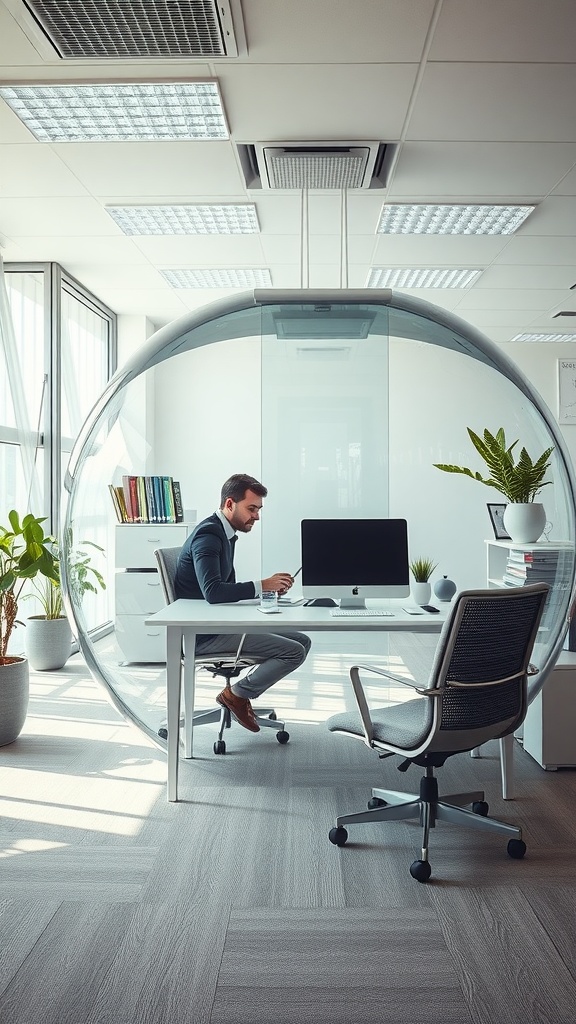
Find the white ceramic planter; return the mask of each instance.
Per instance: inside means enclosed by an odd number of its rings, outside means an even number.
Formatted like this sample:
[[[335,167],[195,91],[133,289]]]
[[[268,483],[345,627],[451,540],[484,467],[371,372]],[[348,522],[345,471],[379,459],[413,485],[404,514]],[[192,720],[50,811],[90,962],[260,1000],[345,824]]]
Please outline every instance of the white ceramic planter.
[[[28,662],[25,658],[17,657],[7,657],[0,662],[0,747],[16,740],[21,731],[25,721],[29,702],[29,667]]]
[[[41,671],[56,670],[62,668],[70,656],[71,651],[72,634],[67,617],[48,619],[44,616],[32,616],[26,620],[26,628],[24,636],[26,654],[32,668]]]
[[[431,596],[431,584],[428,582],[414,582],[411,586],[411,594],[414,601],[417,605],[422,606],[430,603]]]
[[[546,515],[543,504],[533,502],[531,503],[509,503],[504,510],[503,521],[506,530],[514,542],[520,544],[536,543],[542,534],[546,523]]]

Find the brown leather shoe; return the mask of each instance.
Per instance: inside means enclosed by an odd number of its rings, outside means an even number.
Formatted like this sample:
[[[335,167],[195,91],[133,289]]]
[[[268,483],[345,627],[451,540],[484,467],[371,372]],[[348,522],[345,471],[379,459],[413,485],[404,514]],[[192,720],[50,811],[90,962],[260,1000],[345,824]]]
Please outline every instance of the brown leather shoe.
[[[260,731],[260,727],[257,722],[249,699],[238,696],[229,688],[226,688],[217,695],[216,700],[220,705],[228,709],[241,726],[252,732],[256,732]]]

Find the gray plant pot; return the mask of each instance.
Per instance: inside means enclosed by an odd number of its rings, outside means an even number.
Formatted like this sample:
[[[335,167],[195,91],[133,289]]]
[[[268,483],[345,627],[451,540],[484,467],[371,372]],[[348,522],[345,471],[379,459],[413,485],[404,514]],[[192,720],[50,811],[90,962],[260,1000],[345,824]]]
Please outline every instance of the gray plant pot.
[[[19,735],[25,722],[29,699],[29,665],[26,659],[19,657],[7,657],[0,660],[0,746],[12,743]]]
[[[67,617],[48,619],[44,616],[32,616],[26,620],[26,627],[24,637],[25,651],[31,667],[35,670],[44,671],[60,669],[65,665],[71,653],[72,634]]]

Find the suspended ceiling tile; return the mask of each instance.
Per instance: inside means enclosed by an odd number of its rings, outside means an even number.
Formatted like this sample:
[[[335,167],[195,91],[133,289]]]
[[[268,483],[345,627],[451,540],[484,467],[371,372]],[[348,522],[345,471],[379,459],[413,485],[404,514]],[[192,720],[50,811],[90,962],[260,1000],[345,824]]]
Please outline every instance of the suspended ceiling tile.
[[[446,235],[441,236],[423,235],[392,235],[378,234],[373,258],[380,263],[392,263],[402,265],[429,265],[437,263],[449,266],[474,266],[483,267],[489,264],[506,246],[506,238],[502,236],[468,236]]]
[[[263,142],[281,139],[294,141],[345,140],[350,133],[352,139],[383,141],[395,140],[399,137],[415,79],[417,67],[409,64],[317,65],[289,65],[269,66],[241,64],[233,66],[223,64],[218,77],[233,138],[239,142]],[[376,101],[376,97],[390,97],[388,102]]]
[[[173,193],[184,194],[236,194],[244,188],[231,144],[227,141],[58,144],[53,149],[66,165],[95,196],[113,195],[129,198],[133,195],[152,197]]]
[[[529,265],[519,266],[513,265],[495,264],[484,271],[481,277],[475,285],[476,290],[486,289],[556,289],[569,290],[576,281],[576,267],[572,266],[544,265]]]
[[[13,67],[18,68],[24,65],[42,65],[42,59],[38,50],[22,30],[10,11],[9,12],[3,3],[0,7],[0,66],[5,74],[5,70]]]
[[[560,195],[576,196],[576,167],[573,167],[558,183],[553,190],[552,195]]]
[[[0,194],[4,197],[15,197],[83,196],[88,194],[87,190],[70,171],[58,156],[48,147],[35,144],[34,146],[22,145],[3,145],[0,166]]]
[[[496,264],[538,265],[544,262],[551,266],[556,265],[560,266],[573,265],[576,269],[576,237],[554,237],[522,236],[518,235],[510,238],[506,247],[495,259]]]
[[[573,101],[576,90],[576,64],[427,64],[408,130],[408,140],[444,139],[448,140],[534,142],[576,142],[576,120]]]
[[[121,234],[116,226],[106,214],[100,204],[93,198],[71,196],[73,197],[23,198],[0,199],[0,229],[13,237],[38,236],[53,236],[58,238],[64,234],[71,236],[83,236],[96,235],[117,237]]]
[[[84,236],[33,236],[17,237],[15,241],[25,256],[19,257],[32,261],[55,261],[67,266],[72,262],[76,264],[91,261],[101,261],[104,266],[121,265],[125,263],[138,263],[142,266],[148,268],[149,264],[147,259],[133,244],[132,240],[126,237],[116,237],[92,236],[88,253]]]
[[[534,310],[547,309],[566,298],[566,292],[561,290],[541,289],[481,289],[474,287],[463,296],[459,305],[459,309],[487,310],[515,309]]]
[[[576,145],[569,143],[543,143],[537,146],[530,143],[516,143],[440,142],[409,142],[402,147],[387,199],[392,202],[408,196],[413,203],[419,201],[419,197],[428,197],[427,201],[470,201],[484,202],[499,201],[508,202],[514,197],[519,202],[543,198],[572,167],[576,160]]]
[[[574,61],[574,38],[576,27],[575,9],[571,0],[548,0],[545,4],[538,0],[477,0],[444,0],[429,53],[429,59],[433,61],[516,61],[520,62],[563,61]]]
[[[187,267],[210,266],[240,266],[248,264],[260,265],[263,259],[262,246],[259,235],[221,235],[215,236],[203,235],[175,236],[131,236],[134,243],[141,252],[155,265]]]
[[[142,315],[142,288],[119,288],[112,282],[104,281],[97,275],[92,276],[89,272],[88,279],[83,278],[83,283],[92,289],[99,298],[120,315]],[[189,307],[183,302],[179,293],[165,287],[147,289],[148,299],[148,308],[155,311],[151,317],[157,327],[167,324],[185,313]]]
[[[288,5],[268,0],[250,0],[243,5],[245,26],[250,56],[256,62],[331,62],[343,64],[358,62],[418,62],[425,42],[429,21],[435,6],[434,0],[386,0],[386,4],[372,0],[356,0],[352,3],[338,2],[336,9],[333,0],[292,0]],[[329,25],[330,47],[324,47],[321,40]],[[362,32],[357,30],[361,22]]]
[[[465,320],[481,329],[488,327],[513,327],[518,330],[517,325],[528,323],[534,317],[542,318],[546,312],[544,308],[528,312],[524,309],[494,310],[469,309],[460,311],[462,307],[460,305],[454,310],[457,314],[462,316]]]
[[[518,237],[538,235],[573,235],[576,225],[576,197],[549,196],[539,204],[522,225],[517,233]]]
[[[300,239],[299,235],[263,235],[261,239],[264,258],[267,264],[277,263],[294,264],[300,265],[302,258],[302,253]]]

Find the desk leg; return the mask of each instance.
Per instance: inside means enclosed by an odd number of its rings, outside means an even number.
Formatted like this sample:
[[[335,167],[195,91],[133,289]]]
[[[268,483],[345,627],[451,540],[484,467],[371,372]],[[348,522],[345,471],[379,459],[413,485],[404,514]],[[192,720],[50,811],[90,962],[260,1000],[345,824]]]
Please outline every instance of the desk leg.
[[[193,758],[193,722],[195,691],[195,656],[196,634],[186,631],[184,641],[185,656],[184,661],[184,681],[183,685],[184,697],[184,758]]]
[[[514,799],[514,736],[512,733],[500,739],[499,743],[500,747],[502,787],[502,795],[504,800],[509,800]]]
[[[167,791],[168,801],[178,801],[178,795],[179,722],[180,718],[182,629],[177,626],[167,626],[167,661],[166,665],[167,701],[167,720],[168,738],[167,742],[168,784]]]

